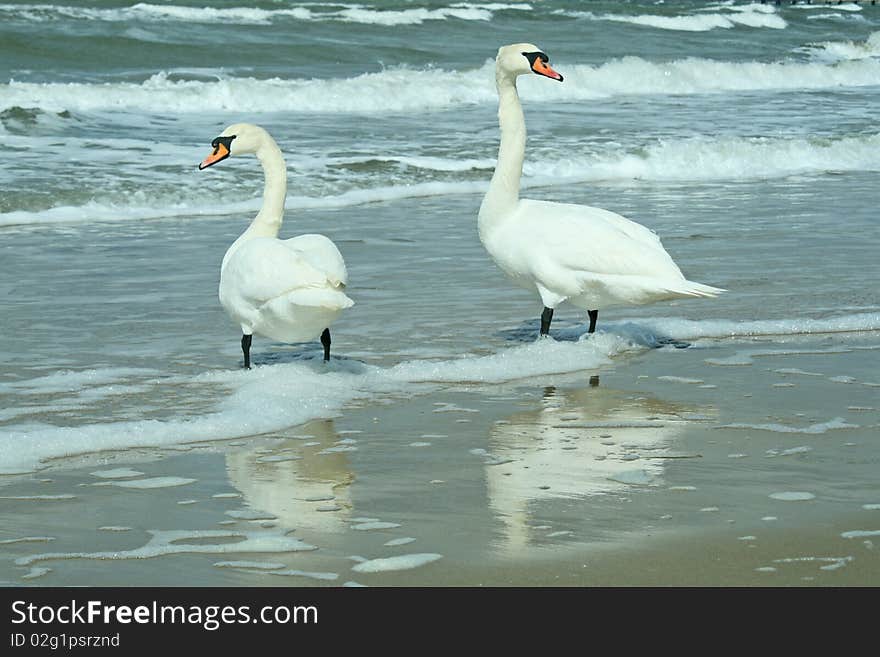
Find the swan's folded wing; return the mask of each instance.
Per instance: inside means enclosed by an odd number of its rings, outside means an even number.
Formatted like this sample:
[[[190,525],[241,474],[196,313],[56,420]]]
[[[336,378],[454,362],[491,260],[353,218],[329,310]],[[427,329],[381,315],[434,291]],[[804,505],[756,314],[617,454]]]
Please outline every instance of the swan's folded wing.
[[[663,247],[658,236],[647,228],[612,212],[587,206],[537,201],[522,201],[520,211],[530,218],[524,226],[532,249],[531,260],[536,264],[534,273],[538,279],[548,275],[553,278],[578,272],[589,275],[642,276],[664,279],[683,278],[680,270]]]
[[[354,303],[345,293],[338,289],[325,287],[319,288],[298,288],[285,294],[283,298],[289,303],[300,306],[317,307],[325,308],[333,310],[341,310],[352,306]]]
[[[343,257],[334,243],[328,238],[319,234],[305,234],[283,241],[285,245],[326,275],[328,281],[335,287],[344,287],[348,282],[347,271]]]
[[[308,289],[336,288],[327,273],[317,268],[306,258],[283,242],[275,239],[259,238],[250,241],[241,247],[228,262],[221,275],[221,288],[233,289],[240,300],[256,308],[275,298],[289,293],[295,290]]]

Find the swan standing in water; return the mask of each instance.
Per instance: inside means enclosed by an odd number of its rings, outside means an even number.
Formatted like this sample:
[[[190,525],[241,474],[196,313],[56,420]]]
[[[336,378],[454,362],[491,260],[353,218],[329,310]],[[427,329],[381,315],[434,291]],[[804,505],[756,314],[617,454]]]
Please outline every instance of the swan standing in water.
[[[280,150],[273,138],[261,127],[240,123],[229,126],[212,143],[213,151],[198,167],[202,170],[234,155],[255,154],[263,166],[265,181],[262,207],[248,228],[228,249],[222,262],[218,297],[225,310],[241,326],[244,367],[250,369],[250,347],[254,333],[282,342],[301,342],[313,339],[319,335],[324,349],[324,361],[329,361],[331,340],[329,326],[345,308],[352,306],[353,302],[344,292],[347,281],[347,272],[343,258],[334,243],[324,235],[308,234],[285,240],[277,238],[282,221],[286,191],[286,167]]]
[[[713,297],[724,290],[687,280],[665,250],[656,234],[645,227],[607,210],[581,205],[522,199],[519,194],[526,139],[525,121],[516,86],[518,75],[533,73],[561,82],[564,78],[549,66],[549,58],[536,46],[524,43],[501,47],[496,58],[496,81],[499,98],[500,147],[495,171],[479,212],[478,225],[481,242],[498,266],[518,285],[537,292],[543,304],[540,335],[548,335],[554,309],[565,300],[587,311],[590,320],[589,333],[594,332],[599,309],[619,305],[635,305],[682,297]]]

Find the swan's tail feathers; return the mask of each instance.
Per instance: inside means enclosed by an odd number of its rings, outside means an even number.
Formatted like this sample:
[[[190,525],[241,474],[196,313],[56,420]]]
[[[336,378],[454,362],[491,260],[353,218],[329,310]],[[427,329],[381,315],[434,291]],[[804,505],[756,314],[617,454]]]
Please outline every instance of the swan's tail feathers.
[[[307,341],[317,338],[323,330],[330,326],[345,308],[352,306],[354,302],[342,292],[332,288],[302,288],[290,291],[272,299],[261,306],[259,310],[259,318],[254,331],[277,341],[290,343]]]
[[[715,297],[727,290],[686,280],[680,285],[675,287],[672,291],[688,296],[707,298]]]
[[[339,289],[319,288],[302,288],[289,292],[285,295],[287,302],[299,306],[307,306],[321,308],[325,308],[331,310],[342,310],[350,307],[354,305],[354,301],[351,299]]]

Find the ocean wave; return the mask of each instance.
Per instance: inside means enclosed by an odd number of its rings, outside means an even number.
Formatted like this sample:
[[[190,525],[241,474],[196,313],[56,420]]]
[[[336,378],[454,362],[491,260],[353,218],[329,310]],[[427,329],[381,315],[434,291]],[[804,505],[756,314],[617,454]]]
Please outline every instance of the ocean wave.
[[[566,72],[566,84],[570,83],[574,90],[563,90],[564,85],[557,85],[543,92],[542,100],[577,100],[601,97],[650,94],[659,95],[683,95],[751,91],[782,91],[823,89],[845,87],[876,86],[880,80],[880,61],[869,59],[831,63],[786,61],[773,63],[757,62],[730,62],[691,58],[659,63],[650,62],[637,57],[625,57],[596,67],[576,66]]]
[[[160,72],[139,83],[33,83],[14,81],[0,87],[0,110],[12,107],[36,108],[55,112],[67,110],[84,112],[108,110],[155,113],[159,114],[216,112],[253,113],[271,112],[378,113],[416,111],[430,108],[489,102],[496,97],[491,70],[487,64],[478,73],[446,71],[437,69],[419,70],[399,67],[342,79],[258,79],[247,77],[226,77],[213,81],[177,79],[166,72]]]
[[[192,201],[157,202],[154,196],[149,205],[140,205],[141,197],[135,203],[121,202],[93,201],[79,206],[59,206],[37,211],[13,211],[0,214],[0,226],[24,226],[63,223],[87,223],[158,219],[187,216],[223,216],[233,214],[255,214],[259,209],[262,201],[258,198],[245,201],[226,201],[219,205],[205,207],[204,195],[193,192]],[[377,202],[385,202],[410,198],[476,193],[485,191],[488,183],[465,181],[461,182],[428,182],[409,185],[389,186],[350,190],[341,194],[319,197],[288,195],[285,205],[287,210],[349,207]]]
[[[217,80],[186,80],[162,71],[141,82],[91,83],[36,83],[13,80],[0,86],[0,111],[15,107],[57,112],[131,111],[160,114],[217,112],[242,113],[284,112],[355,113],[402,113],[497,102],[492,61],[487,61],[479,69],[460,71],[395,67],[350,78],[332,79],[257,79],[249,77],[223,77]],[[629,95],[682,95],[762,90],[781,91],[873,86],[880,82],[880,60],[870,54],[877,51],[877,32],[864,44],[839,45],[868,55],[832,62],[730,62],[693,58],[657,63],[637,57],[620,58],[597,66],[560,64],[558,68],[566,74],[566,83],[553,86],[528,77],[520,81],[520,94],[530,102],[574,102]]]
[[[831,139],[726,137],[662,140],[632,151],[620,153],[606,146],[590,146],[595,152],[575,153],[568,148],[558,154],[527,160],[523,170],[523,188],[569,185],[578,182],[656,181],[677,182],[772,179],[796,175],[849,171],[880,171],[880,133]],[[326,174],[326,168],[375,160],[412,167],[425,175],[456,173],[467,179],[430,181],[407,184],[366,186],[326,196],[288,195],[286,203],[287,210],[351,207],[376,202],[391,202],[411,198],[485,193],[495,162],[494,158],[464,158],[386,154],[379,158],[368,156],[340,157],[292,156],[288,163],[293,181],[298,174],[314,179]],[[261,199],[239,200],[218,195],[213,206],[206,206],[203,186],[187,190],[175,185],[175,195],[164,199],[161,194],[122,194],[117,201],[97,200],[78,206],[59,206],[37,211],[17,210],[0,214],[0,226],[106,222],[186,216],[203,216],[256,213]],[[189,154],[184,147],[159,144],[155,150],[167,159],[179,161]],[[109,140],[122,149],[121,158],[131,157],[129,140]],[[355,181],[361,186],[383,178],[366,177]],[[474,171],[484,172],[479,180],[472,179]]]
[[[577,180],[594,182],[632,180],[671,181],[701,181],[771,179],[798,174],[851,171],[880,171],[880,133],[832,139],[808,138],[730,137],[719,138],[701,137],[673,140],[660,140],[634,150],[622,152],[602,144],[588,146],[593,151],[581,154],[570,146],[565,147],[566,153],[524,162],[523,187],[565,185]],[[458,172],[485,171],[487,180],[495,166],[495,158],[453,158],[385,155],[381,157],[315,159],[309,160],[313,170],[322,166],[335,166],[373,160],[404,165],[431,172]],[[452,193],[462,193],[462,188],[454,186],[447,189]]]
[[[322,22],[330,21],[385,26],[416,25],[429,21],[456,19],[468,21],[489,21],[496,12],[506,10],[531,10],[531,5],[524,3],[458,3],[443,7],[415,7],[403,9],[378,9],[359,4],[327,3],[305,3],[296,6],[268,9],[253,7],[201,7],[139,3],[129,7],[99,8],[40,4],[0,5],[0,17],[37,22],[53,21],[60,18],[110,22],[169,22],[209,24],[213,23],[251,25],[267,25],[279,20]]]
[[[862,7],[858,4],[853,2],[848,2],[841,4],[837,4],[833,7],[835,11],[860,12],[862,11]],[[828,10],[829,8],[827,3],[818,3],[814,5],[801,3],[793,6],[791,8],[803,10],[813,10],[815,9]]]
[[[822,42],[808,45],[805,49],[818,60],[826,62],[832,62],[858,60],[873,58],[880,58],[880,31],[872,33],[865,41]]]
[[[525,164],[524,174],[537,176],[543,173],[552,178],[592,181],[635,180],[668,181],[708,181],[769,179],[801,174],[846,171],[880,171],[880,133],[871,135],[830,139],[779,138],[754,137],[700,138],[681,140],[663,140],[643,148],[640,152],[619,154],[604,153],[598,157],[575,157],[548,163]]]
[[[730,5],[696,9],[700,13],[670,16],[653,14],[630,15],[624,14],[597,14],[593,12],[558,10],[558,13],[572,17],[595,21],[619,22],[632,24],[659,29],[679,31],[709,31],[717,28],[730,29],[739,25],[757,28],[786,29],[788,23],[776,13],[774,8],[766,5],[754,3],[747,5]],[[707,13],[712,10],[716,13]]]

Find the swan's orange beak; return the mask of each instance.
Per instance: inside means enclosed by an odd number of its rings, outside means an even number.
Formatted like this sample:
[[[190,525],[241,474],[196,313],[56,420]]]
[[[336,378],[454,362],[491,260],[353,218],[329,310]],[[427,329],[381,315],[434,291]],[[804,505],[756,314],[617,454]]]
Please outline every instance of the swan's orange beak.
[[[540,57],[535,57],[531,67],[536,74],[542,75],[561,82],[563,81],[563,76],[551,68],[547,62]]]
[[[199,164],[199,170],[202,170],[230,156],[229,148],[224,143],[219,142],[212,153]]]

